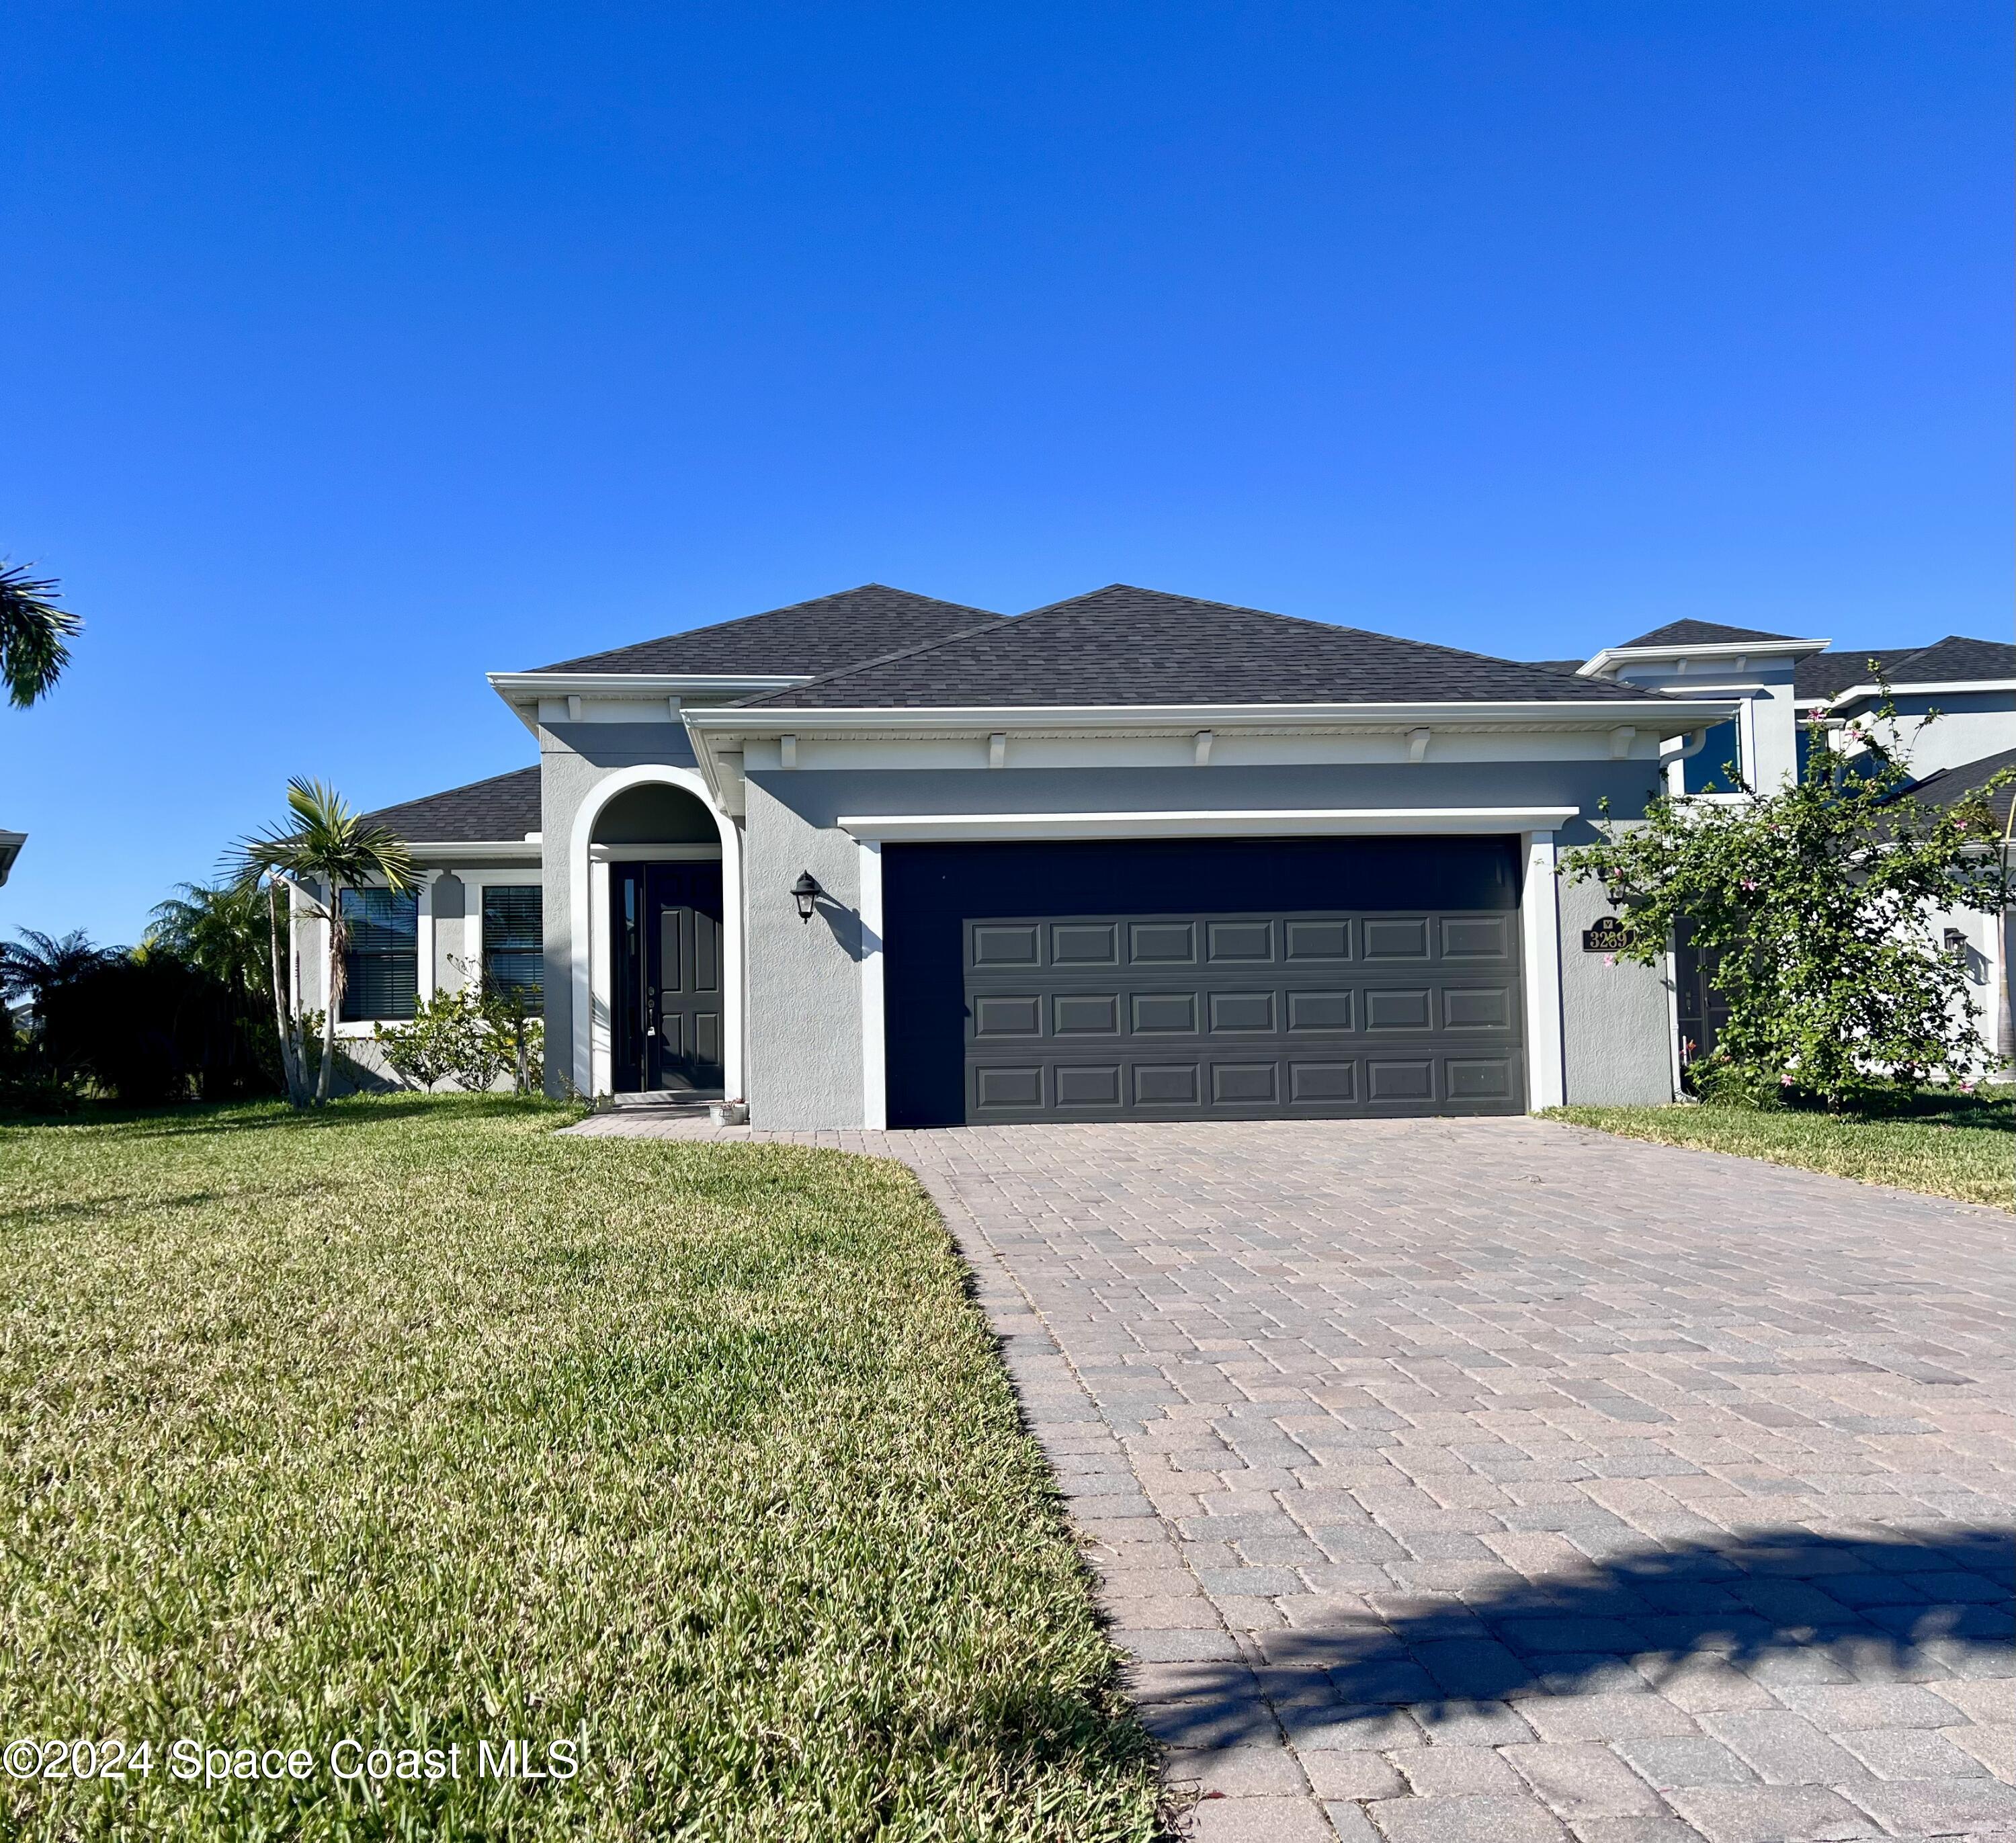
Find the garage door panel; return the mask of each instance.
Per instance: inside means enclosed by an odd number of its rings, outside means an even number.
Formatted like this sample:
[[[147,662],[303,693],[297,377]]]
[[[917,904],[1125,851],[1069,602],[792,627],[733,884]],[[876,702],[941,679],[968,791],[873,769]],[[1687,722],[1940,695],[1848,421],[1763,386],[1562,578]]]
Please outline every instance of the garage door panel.
[[[976,995],[972,1006],[974,1036],[977,1040],[997,1040],[1005,1038],[1035,1038],[1042,1036],[1043,1001],[1041,994]]]
[[[1222,921],[1209,923],[1206,930],[1207,959],[1214,965],[1267,963],[1275,960],[1276,924],[1270,920],[1259,921]]]
[[[1055,1032],[1058,1036],[1118,1035],[1120,1030],[1121,1002],[1118,993],[1057,992],[1052,997]]]
[[[1176,1063],[1137,1064],[1132,1069],[1132,1092],[1137,1107],[1193,1108],[1198,1105],[1203,1087],[1201,1064],[1193,1061]]]
[[[1093,923],[1053,924],[1049,931],[1051,963],[1057,967],[1083,966],[1111,967],[1119,965],[1120,923],[1108,922]]]
[[[1444,961],[1495,961],[1510,965],[1514,963],[1517,944],[1510,917],[1504,915],[1445,916],[1440,920],[1441,956]]]
[[[1366,917],[1362,923],[1364,957],[1369,961],[1426,960],[1430,957],[1431,924],[1427,916]]]
[[[1365,994],[1365,1025],[1367,1031],[1426,1035],[1435,1029],[1433,995],[1430,989],[1424,987],[1368,990]]]
[[[1129,966],[1193,965],[1197,960],[1197,927],[1193,923],[1132,923],[1128,928]]]
[[[1431,1057],[1368,1056],[1366,1063],[1368,1099],[1373,1103],[1417,1103],[1432,1101],[1438,1098],[1435,1081],[1435,1062]]]
[[[1266,990],[1238,992],[1214,992],[1208,994],[1209,1028],[1213,1035],[1240,1033],[1275,1034],[1277,1007],[1275,992]]]
[[[1040,925],[1029,923],[1017,924],[980,924],[970,930],[970,963],[977,966],[1010,966],[1031,968],[1042,963]]]
[[[1348,921],[1291,920],[1286,920],[1283,927],[1287,959],[1298,963],[1349,960],[1354,957],[1352,930]]]
[[[1301,841],[888,847],[884,862],[890,1117],[902,1124],[1056,1119],[1316,1118],[1517,1111],[1525,1103],[1517,849],[1505,840]],[[1192,912],[1183,905],[1200,887],[1262,898],[1247,910]],[[1280,900],[1305,891],[1345,901],[1332,908]],[[1108,907],[1067,900],[1096,889],[1114,898]],[[1381,906],[1348,906],[1361,895],[1388,898]]]

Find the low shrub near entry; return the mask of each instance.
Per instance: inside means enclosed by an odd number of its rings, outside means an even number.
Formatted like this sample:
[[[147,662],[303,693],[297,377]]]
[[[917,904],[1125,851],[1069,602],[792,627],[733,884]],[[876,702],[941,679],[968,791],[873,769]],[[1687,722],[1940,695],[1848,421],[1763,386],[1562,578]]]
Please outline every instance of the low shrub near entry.
[[[0,1737],[85,1737],[152,1748],[153,1770],[124,1780],[0,1777],[0,1830],[38,1838],[1138,1838],[1155,1834],[1150,1746],[1121,1705],[1082,1566],[941,1223],[911,1175],[895,1164],[811,1150],[556,1138],[554,1108],[506,1098],[403,1096],[297,1114],[277,1103],[0,1129],[0,1376],[8,1539],[0,1551]],[[262,1752],[260,1778],[190,1784],[167,1769],[174,1744]],[[395,1755],[427,1755],[459,1751],[459,1773],[400,1779]],[[354,1769],[380,1748],[393,1777],[339,1777],[331,1757]],[[292,1748],[313,1762],[306,1777],[265,1771]]]

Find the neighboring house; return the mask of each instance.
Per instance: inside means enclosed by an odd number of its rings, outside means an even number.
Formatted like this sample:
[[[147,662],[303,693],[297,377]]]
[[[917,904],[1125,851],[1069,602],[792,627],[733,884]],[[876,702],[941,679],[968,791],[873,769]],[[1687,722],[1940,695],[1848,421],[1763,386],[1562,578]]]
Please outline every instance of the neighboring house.
[[[1704,786],[1719,748],[1755,780],[1792,772],[1802,672],[1827,644],[1684,621],[1582,662],[1524,663],[1118,585],[1011,618],[876,585],[490,681],[538,741],[539,765],[374,814],[409,840],[423,878],[414,895],[355,895],[347,1038],[481,967],[518,981],[542,964],[549,1083],[556,1091],[746,1097],[755,1125],[804,1129],[1022,1121],[1352,1117],[1512,1113],[1561,1102],[1669,1100],[1679,1069],[1674,981],[1604,953],[1601,891],[1556,878],[1558,852],[1590,838],[1602,808],[1628,821],[1658,788]],[[297,958],[314,1003],[318,926],[302,923]]]
[[[0,886],[5,885],[15,862],[28,836],[23,832],[0,830]]]

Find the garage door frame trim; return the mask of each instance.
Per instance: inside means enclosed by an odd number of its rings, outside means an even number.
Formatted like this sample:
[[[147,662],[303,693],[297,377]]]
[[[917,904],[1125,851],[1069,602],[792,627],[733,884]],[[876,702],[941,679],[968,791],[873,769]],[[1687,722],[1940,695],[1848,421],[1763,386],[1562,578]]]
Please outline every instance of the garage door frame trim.
[[[1532,1110],[1564,1104],[1565,1098],[1556,833],[1579,809],[1560,808],[1240,810],[1117,814],[842,816],[837,823],[856,840],[862,943],[860,983],[863,1128],[884,1131],[887,1120],[882,844],[887,842],[946,842],[1049,839],[1328,835],[1517,834],[1526,873],[1520,910],[1526,1018],[1528,1105]]]

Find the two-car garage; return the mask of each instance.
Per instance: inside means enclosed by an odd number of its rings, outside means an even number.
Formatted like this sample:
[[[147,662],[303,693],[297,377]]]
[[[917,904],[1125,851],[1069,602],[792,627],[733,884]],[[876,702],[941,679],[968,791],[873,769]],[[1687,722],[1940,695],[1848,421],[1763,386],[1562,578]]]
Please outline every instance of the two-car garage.
[[[1175,839],[890,844],[883,850],[887,1080],[891,1125],[1084,1120],[1368,1117],[1520,1113],[1526,1105],[1517,841],[1507,836],[1360,838]]]

